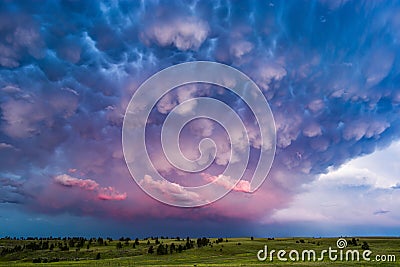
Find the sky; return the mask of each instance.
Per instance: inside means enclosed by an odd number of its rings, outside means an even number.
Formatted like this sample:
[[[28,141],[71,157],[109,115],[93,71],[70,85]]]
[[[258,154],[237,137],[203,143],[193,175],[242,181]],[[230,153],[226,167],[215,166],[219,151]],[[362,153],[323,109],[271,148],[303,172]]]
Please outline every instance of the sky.
[[[400,235],[400,91],[400,5],[395,1],[220,1],[93,1],[1,2],[0,10],[0,236],[136,236],[143,237],[155,235],[184,236],[289,236]],[[191,121],[179,136],[183,151],[188,158],[196,158],[199,152],[197,146],[203,138],[209,137],[215,141],[218,151],[211,167],[195,176],[178,170],[167,161],[160,145],[160,132],[167,115],[183,102],[196,97],[220,99],[238,113],[249,133],[250,160],[242,182],[220,200],[204,206],[193,208],[180,208],[164,204],[148,196],[133,180],[125,162],[122,146],[122,129],[125,111],[132,96],[143,82],[164,68],[191,61],[208,61],[226,64],[244,73],[258,85],[270,106],[276,125],[276,153],[268,177],[256,192],[250,193],[246,186],[256,165],[261,149],[259,131],[249,110],[238,96],[221,87],[202,84],[191,84],[176,88],[157,102],[146,125],[147,148],[157,170],[176,186],[145,180],[168,196],[183,187],[208,183],[220,174],[229,162],[231,142],[222,128],[213,121],[202,119]]]

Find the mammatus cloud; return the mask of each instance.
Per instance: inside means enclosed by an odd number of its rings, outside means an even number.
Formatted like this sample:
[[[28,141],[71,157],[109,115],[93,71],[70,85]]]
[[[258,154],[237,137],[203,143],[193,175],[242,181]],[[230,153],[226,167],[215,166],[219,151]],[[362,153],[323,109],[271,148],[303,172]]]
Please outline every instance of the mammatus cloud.
[[[176,17],[171,19],[167,18],[164,19],[160,18],[159,20],[152,23],[148,26],[141,35],[143,41],[147,44],[153,42],[160,46],[173,46],[182,51],[191,50],[197,50],[206,39],[210,30],[207,22],[195,17]]]
[[[0,66],[8,68],[14,68],[20,66],[20,60],[27,56],[36,59],[42,58],[44,55],[43,50],[44,46],[44,42],[40,33],[38,24],[31,16],[27,15],[12,16],[14,15],[3,11],[1,17],[0,35],[5,39],[0,45]]]
[[[260,86],[272,109],[277,129],[277,151],[273,167],[267,180],[255,194],[247,194],[246,178],[250,177],[260,144],[260,136],[253,118],[242,101],[221,88],[194,86],[178,89],[161,99],[152,112],[152,119],[147,126],[150,140],[147,144],[158,169],[167,174],[176,185],[169,189],[161,182],[147,178],[146,182],[173,197],[184,197],[187,201],[198,196],[188,196],[181,186],[192,177],[172,168],[165,159],[158,141],[160,128],[165,117],[176,105],[194,96],[218,98],[236,110],[248,128],[254,154],[244,178],[233,192],[212,205],[196,210],[196,218],[238,219],[271,222],[299,221],[295,214],[303,209],[305,218],[331,218],[328,213],[311,211],[305,207],[322,208],[314,199],[321,196],[335,208],[347,204],[346,200],[367,198],[371,208],[362,217],[366,222],[373,217],[376,224],[390,224],[399,220],[394,210],[398,206],[399,178],[376,189],[370,179],[360,179],[352,191],[342,190],[330,191],[332,186],[351,181],[350,176],[333,175],[332,171],[355,158],[377,152],[400,138],[399,44],[400,36],[399,6],[389,2],[337,1],[316,1],[313,5],[300,1],[281,2],[245,1],[226,1],[196,1],[190,4],[181,1],[131,2],[48,2],[41,4],[3,2],[0,7],[0,177],[4,177],[1,189],[2,202],[12,202],[35,212],[80,214],[118,218],[155,217],[179,219],[188,217],[186,211],[167,207],[148,198],[132,181],[122,156],[121,131],[124,112],[132,95],[141,83],[159,70],[179,63],[196,60],[216,61],[233,66],[248,75]],[[182,146],[189,157],[198,155],[198,141],[205,137],[212,137],[218,147],[217,160],[207,172],[211,177],[218,177],[230,155],[230,145],[223,130],[208,121],[200,120],[189,125],[181,136]],[[351,213],[360,211],[365,206],[355,206],[345,218],[346,222],[356,224]],[[79,194],[87,194],[87,204],[74,202],[72,196],[79,199]],[[224,177],[219,182],[223,186],[230,186],[230,178]],[[383,182],[390,173],[375,178]],[[125,201],[97,201],[103,199],[125,199]],[[327,173],[335,179],[319,179]],[[306,197],[304,189],[316,191]],[[391,211],[385,214],[373,215],[377,211]],[[200,176],[195,182],[208,182]],[[362,193],[353,195],[356,186]],[[76,177],[96,177],[91,180]],[[390,192],[393,198],[384,198]],[[384,206],[384,200],[392,204]]]
[[[59,184],[68,187],[77,187],[88,191],[92,191],[97,194],[97,197],[102,200],[125,200],[127,197],[127,193],[120,193],[112,187],[101,187],[98,183],[93,180],[89,179],[81,179],[73,177],[67,174],[62,174],[54,177],[54,181]]]

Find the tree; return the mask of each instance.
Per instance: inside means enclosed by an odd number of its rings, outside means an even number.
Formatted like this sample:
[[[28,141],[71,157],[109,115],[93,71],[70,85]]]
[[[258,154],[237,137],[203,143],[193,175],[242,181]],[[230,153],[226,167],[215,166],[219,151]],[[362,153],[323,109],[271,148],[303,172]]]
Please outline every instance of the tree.
[[[218,238],[216,241],[217,244],[223,242],[223,238]]]
[[[135,245],[139,245],[139,239],[137,237],[135,240]]]
[[[367,242],[364,241],[362,246],[360,247],[364,250],[369,250],[369,246]]]
[[[46,241],[42,243],[42,248],[40,249],[45,250],[49,249],[49,241]]]
[[[160,244],[157,249],[157,254],[159,255],[163,255],[168,254],[168,246],[164,246],[163,244]]]
[[[178,252],[181,253],[183,249],[183,247],[180,243],[178,247]]]
[[[148,250],[149,255],[150,254],[153,254],[154,253],[154,249],[153,246],[150,246]]]
[[[170,248],[170,254],[174,253],[172,252],[176,250],[175,244],[173,243],[171,243]]]
[[[84,238],[79,238],[79,240],[77,246],[77,247],[81,247],[79,248],[84,247],[86,239]]]
[[[197,241],[197,245],[199,248],[203,246],[207,246],[209,243],[209,239],[208,239],[204,237],[202,238],[198,238]]]

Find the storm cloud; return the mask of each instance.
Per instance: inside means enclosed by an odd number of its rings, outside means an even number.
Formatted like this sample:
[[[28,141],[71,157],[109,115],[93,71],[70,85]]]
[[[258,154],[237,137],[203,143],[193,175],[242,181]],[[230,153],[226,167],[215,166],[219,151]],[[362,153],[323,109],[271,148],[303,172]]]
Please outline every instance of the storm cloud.
[[[123,117],[130,98],[142,82],[161,69],[180,63],[197,60],[215,61],[235,67],[253,79],[262,90],[272,110],[277,130],[277,150],[275,160],[268,178],[256,193],[248,194],[246,180],[252,173],[246,173],[245,178],[232,192],[216,203],[196,209],[192,218],[229,220],[237,219],[249,222],[266,221],[278,210],[285,210],[296,197],[319,176],[339,167],[353,159],[386,147],[400,138],[400,30],[399,7],[395,2],[351,1],[315,1],[227,1],[103,1],[55,1],[38,4],[7,2],[0,4],[0,202],[15,203],[22,209],[44,214],[63,213],[93,216],[106,216],[116,219],[152,218],[191,219],[186,210],[166,206],[148,197],[132,180],[125,164],[122,152],[121,136]],[[152,112],[152,120],[147,127],[155,140],[166,114],[183,101],[195,96],[208,96],[223,100],[239,112],[249,130],[254,163],[260,146],[256,130],[252,128],[254,118],[248,115],[243,102],[222,88],[186,86],[175,90],[160,100]],[[225,163],[223,151],[229,146],[221,129],[206,120],[192,123],[182,138],[189,155],[196,156],[196,141],[206,136],[214,137],[220,148],[219,160],[212,169],[199,176],[199,180],[210,181]],[[159,144],[149,142],[152,157],[160,171],[166,173],[174,183],[172,188],[149,179],[145,181],[168,192],[182,191],[178,182],[184,183],[185,174],[172,169],[164,157]],[[85,199],[87,203],[76,206],[71,198]],[[392,214],[379,209],[371,214],[386,216]],[[395,190],[400,184],[387,185],[387,190]],[[270,218],[285,217],[283,212]],[[223,183],[232,183],[227,176]]]

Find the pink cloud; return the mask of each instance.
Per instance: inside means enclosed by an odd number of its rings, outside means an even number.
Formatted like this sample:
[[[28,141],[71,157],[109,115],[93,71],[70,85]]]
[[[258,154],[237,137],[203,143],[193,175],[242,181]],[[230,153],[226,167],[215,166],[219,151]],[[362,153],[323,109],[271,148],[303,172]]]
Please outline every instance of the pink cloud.
[[[202,174],[203,177],[205,181],[209,182],[213,182],[218,185],[222,186],[227,189],[231,189],[231,187],[233,191],[244,192],[248,193],[250,190],[250,184],[249,182],[245,180],[241,180],[235,185],[234,185],[236,181],[229,176],[220,175],[216,176],[212,176],[208,174]]]
[[[54,177],[54,181],[58,184],[69,187],[77,187],[88,191],[92,191],[96,193],[98,198],[102,200],[124,200],[128,197],[126,193],[119,193],[115,188],[111,187],[101,187],[96,181],[89,179],[82,179],[73,177],[67,174],[62,174]]]
[[[67,212],[81,216],[94,216],[102,218],[105,216],[119,220],[127,220],[138,217],[159,219],[166,218],[197,220],[201,221],[205,218],[214,218],[219,220],[234,219],[253,221],[264,220],[277,209],[286,208],[292,197],[290,187],[294,184],[287,173],[278,175],[274,170],[269,180],[261,188],[254,193],[242,193],[248,191],[248,181],[240,181],[231,192],[216,202],[197,208],[183,209],[166,205],[150,197],[126,175],[124,167],[118,172],[119,176],[127,179],[116,179],[113,185],[124,188],[124,192],[119,192],[113,187],[101,187],[98,182],[90,179],[81,179],[65,174],[53,178],[53,183],[45,184],[38,198],[28,204],[31,210],[47,214]],[[147,175],[142,181],[153,193],[167,196],[173,199],[178,199],[188,204],[192,203],[196,198],[206,197],[187,190],[179,184],[160,180],[156,180]],[[234,182],[226,177],[217,180],[220,186],[230,187]],[[37,184],[29,183],[24,186],[33,190]],[[217,178],[210,174],[205,174],[211,182]],[[92,190],[87,189],[93,183],[98,185]],[[106,201],[108,200],[125,200],[123,201]],[[114,173],[119,169],[114,167]]]
[[[66,186],[72,186],[70,187],[76,186],[87,190],[92,191],[98,188],[99,186],[100,185],[96,182],[90,179],[81,179],[72,177],[66,174],[62,174],[55,177],[54,180],[56,182],[59,184]]]
[[[98,198],[102,200],[125,200],[127,197],[127,193],[120,193],[117,191],[112,187],[105,187],[107,188],[102,188],[100,189],[98,194]]]

